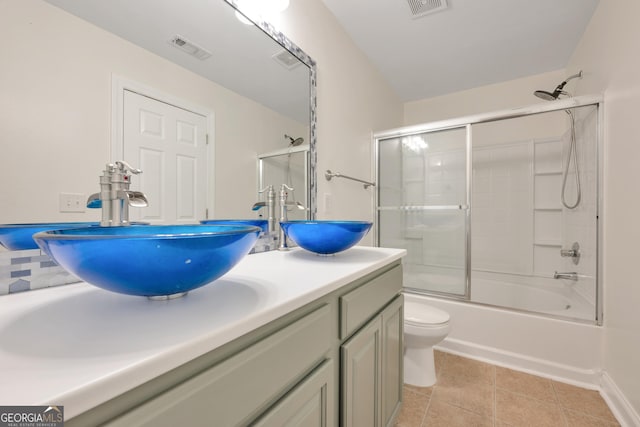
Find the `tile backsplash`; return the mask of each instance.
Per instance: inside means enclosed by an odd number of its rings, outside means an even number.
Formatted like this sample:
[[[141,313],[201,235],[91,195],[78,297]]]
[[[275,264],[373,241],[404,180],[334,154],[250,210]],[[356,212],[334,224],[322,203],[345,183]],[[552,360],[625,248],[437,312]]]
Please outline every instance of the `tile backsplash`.
[[[0,295],[4,295],[14,293],[79,282],[81,280],[59,266],[47,255],[38,249],[34,249],[18,251],[8,251],[0,247]],[[250,253],[258,253],[278,249],[278,231],[270,233],[262,233]]]
[[[67,272],[39,249],[34,249],[18,251],[6,251],[0,249],[0,295],[20,292],[54,286],[73,283],[80,281],[77,277]]]

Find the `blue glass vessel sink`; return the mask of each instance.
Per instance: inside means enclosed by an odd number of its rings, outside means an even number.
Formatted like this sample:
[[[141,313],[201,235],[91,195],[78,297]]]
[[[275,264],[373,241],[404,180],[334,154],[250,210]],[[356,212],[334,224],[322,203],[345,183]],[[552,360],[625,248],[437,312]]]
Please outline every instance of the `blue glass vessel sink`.
[[[183,295],[189,291],[205,285],[224,275],[251,250],[261,230],[254,226],[208,225],[159,225],[135,226],[123,227],[94,227],[46,231],[37,233],[34,237],[39,246],[61,266],[84,281],[110,291],[132,295],[168,298]]]
[[[13,224],[4,224],[0,225],[0,245],[11,251],[19,250],[38,249],[39,247],[33,239],[33,235],[38,232],[45,231],[63,229],[89,227],[96,227],[101,224],[98,222],[62,222],[58,223],[35,223]],[[149,223],[139,222],[134,222],[131,224],[143,225]]]
[[[199,223],[207,225],[235,225],[252,226],[256,226],[261,228],[263,232],[268,232],[268,221],[264,219],[208,219],[206,220],[201,220]]]
[[[329,255],[344,251],[355,245],[365,236],[372,226],[372,222],[358,221],[319,221],[298,220],[292,221],[282,222],[281,225],[287,236],[304,249],[322,255]]]
[[[17,250],[38,249],[38,246],[32,237],[35,233],[43,231],[70,228],[77,228],[93,226],[99,226],[98,222],[66,222],[62,223],[42,223],[20,224],[6,224],[0,225],[0,244],[9,250]]]

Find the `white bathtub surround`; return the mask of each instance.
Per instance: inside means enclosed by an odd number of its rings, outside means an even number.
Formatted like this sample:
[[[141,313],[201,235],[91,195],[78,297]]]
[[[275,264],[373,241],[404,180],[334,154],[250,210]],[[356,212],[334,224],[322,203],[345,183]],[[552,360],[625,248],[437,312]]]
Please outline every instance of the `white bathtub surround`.
[[[471,290],[470,301],[477,303],[551,316],[561,317],[572,320],[593,323],[596,310],[595,304],[580,293],[578,283],[570,280],[512,274],[499,273],[473,270],[471,278]],[[429,283],[430,288],[439,292],[454,293],[460,288],[460,283],[464,281],[464,271],[460,269],[433,267],[427,267],[405,264],[404,277],[404,284],[406,288],[420,289],[424,287],[424,283]]]
[[[0,375],[5,383],[13,386],[0,388],[0,401],[23,405],[64,404],[66,418],[73,417],[280,317],[402,257],[406,251],[395,249],[356,247],[332,257],[320,257],[297,248],[287,252],[271,251],[246,257],[228,273],[214,283],[192,291],[183,298],[167,301],[156,301],[113,293],[82,283],[4,296],[0,300]]]
[[[603,336],[602,327],[479,305],[429,297],[425,297],[429,304],[447,311],[451,317],[451,333],[438,347],[446,351],[489,361],[496,364],[585,387],[598,388],[600,380],[602,363],[601,351]]]
[[[555,303],[570,295],[571,301],[564,306],[574,309],[544,308],[540,312],[588,321],[602,322],[601,311],[588,308],[603,300],[597,298],[598,172],[597,152],[601,97],[595,95],[516,109],[457,118],[378,133],[373,137],[378,150],[377,177],[380,182],[378,209],[379,242],[383,246],[405,247],[409,251],[405,263],[405,287],[460,296],[464,295],[466,286],[470,286],[471,300],[510,308],[537,311],[535,306],[548,304],[531,304],[527,296],[540,297],[548,291],[564,294]],[[569,143],[574,133],[580,144],[579,160],[582,200],[576,209],[563,208],[560,197]],[[475,289],[481,271],[533,280],[523,282],[530,288],[541,288],[537,295],[530,289],[507,289],[511,285],[521,281],[501,280],[502,291],[493,293]],[[573,264],[574,259],[561,256],[561,249],[570,249],[575,242],[580,243],[580,264]],[[575,177],[570,168],[566,186],[567,200],[576,199]],[[578,281],[552,280],[555,272],[576,273]],[[406,149],[407,139],[424,140],[423,149]],[[427,277],[439,270],[447,270],[452,273]],[[467,269],[472,270],[470,285],[466,280]],[[508,295],[515,294],[515,298],[502,298],[505,290]],[[571,108],[572,115],[568,117],[566,108]]]

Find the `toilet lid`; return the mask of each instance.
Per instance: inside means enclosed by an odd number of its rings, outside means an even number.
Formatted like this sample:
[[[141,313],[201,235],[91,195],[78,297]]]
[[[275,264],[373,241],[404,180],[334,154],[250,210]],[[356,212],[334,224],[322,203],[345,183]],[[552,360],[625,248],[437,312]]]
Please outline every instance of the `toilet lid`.
[[[451,318],[448,313],[435,307],[411,302],[405,302],[404,315],[404,319],[406,323],[417,325],[431,325],[447,323]]]

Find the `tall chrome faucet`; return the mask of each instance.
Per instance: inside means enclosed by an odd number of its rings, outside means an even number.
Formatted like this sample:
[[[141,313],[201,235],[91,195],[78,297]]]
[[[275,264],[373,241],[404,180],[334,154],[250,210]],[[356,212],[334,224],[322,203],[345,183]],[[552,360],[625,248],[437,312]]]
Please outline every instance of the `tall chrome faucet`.
[[[252,210],[256,211],[262,208],[266,208],[268,217],[268,232],[272,232],[275,231],[276,224],[275,213],[275,194],[274,190],[273,185],[269,185],[263,189],[258,192],[261,194],[266,192],[266,201],[257,202],[253,205]]]
[[[258,192],[261,193],[267,193],[266,200],[254,203],[252,210],[256,211],[262,208],[266,208],[268,212],[268,232],[275,232],[277,223],[276,222],[275,214],[276,200],[273,185],[269,185]],[[285,184],[282,184],[279,194],[279,201],[280,213],[279,222],[287,221],[287,206],[294,206],[301,210],[306,208],[298,202],[287,200],[289,191],[293,191],[293,189]],[[279,245],[278,250],[284,251],[288,250],[286,236],[282,227],[279,227]]]
[[[305,209],[303,205],[298,202],[292,201],[287,201],[288,195],[288,191],[292,191],[294,189],[285,184],[282,184],[279,195],[280,211],[280,223],[288,221],[287,210],[287,206],[294,206],[301,210]],[[279,234],[279,245],[278,250],[283,251],[289,250],[284,229],[280,225]]]
[[[149,205],[146,197],[142,192],[129,190],[131,177],[129,173],[137,175],[143,172],[139,169],[134,168],[124,161],[116,161],[115,164],[107,164],[100,179],[101,192],[90,195],[87,202],[87,207],[92,208],[102,208],[102,219],[100,223],[101,226],[123,226],[130,225],[129,218],[129,206],[138,207],[145,207]]]

